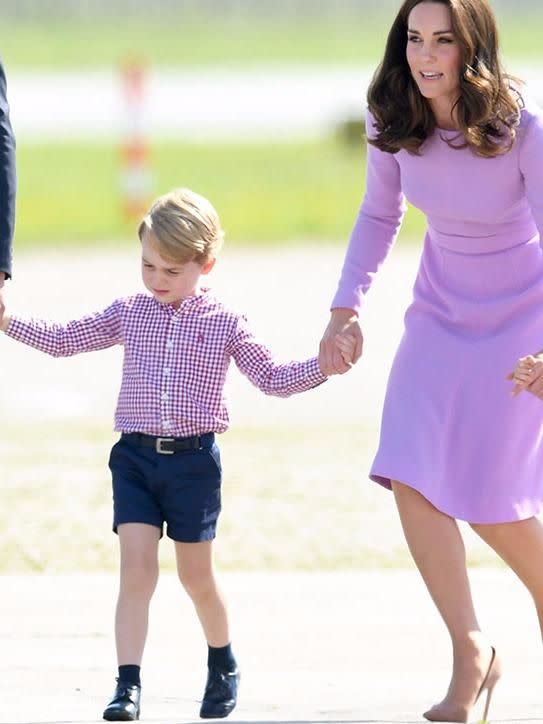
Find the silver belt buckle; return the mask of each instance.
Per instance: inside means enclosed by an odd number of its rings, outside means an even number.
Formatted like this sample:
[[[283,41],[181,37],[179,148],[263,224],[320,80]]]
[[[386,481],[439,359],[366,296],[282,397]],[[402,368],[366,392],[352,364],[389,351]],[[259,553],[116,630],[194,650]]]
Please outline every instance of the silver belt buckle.
[[[156,439],[155,448],[157,453],[166,455],[170,455],[174,454],[175,450],[164,450],[161,445],[165,442],[174,442],[174,438],[169,438],[159,437]]]

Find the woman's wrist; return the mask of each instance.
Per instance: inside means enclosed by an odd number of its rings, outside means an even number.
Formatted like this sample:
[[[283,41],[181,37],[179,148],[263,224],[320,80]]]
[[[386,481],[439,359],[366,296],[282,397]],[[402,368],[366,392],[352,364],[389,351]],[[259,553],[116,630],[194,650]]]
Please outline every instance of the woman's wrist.
[[[341,307],[336,307],[331,310],[331,314],[332,318],[337,319],[341,319],[345,320],[356,319],[358,318],[358,314],[354,309]]]

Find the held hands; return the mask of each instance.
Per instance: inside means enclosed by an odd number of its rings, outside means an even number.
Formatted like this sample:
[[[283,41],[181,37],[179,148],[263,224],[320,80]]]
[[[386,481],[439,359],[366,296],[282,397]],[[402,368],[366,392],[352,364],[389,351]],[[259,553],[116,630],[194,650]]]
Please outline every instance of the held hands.
[[[339,349],[343,362],[349,369],[352,367],[356,346],[356,337],[352,334],[337,334],[335,338],[336,347]]]
[[[358,360],[362,354],[363,338],[356,314],[351,309],[339,308],[333,310],[330,321],[320,342],[319,355],[319,366],[322,373],[326,375],[343,374],[349,370]]]
[[[536,355],[529,355],[519,359],[513,372],[508,375],[507,379],[511,380],[515,383],[511,395],[516,396],[525,390],[533,394],[538,398],[543,399],[543,354],[539,353]]]

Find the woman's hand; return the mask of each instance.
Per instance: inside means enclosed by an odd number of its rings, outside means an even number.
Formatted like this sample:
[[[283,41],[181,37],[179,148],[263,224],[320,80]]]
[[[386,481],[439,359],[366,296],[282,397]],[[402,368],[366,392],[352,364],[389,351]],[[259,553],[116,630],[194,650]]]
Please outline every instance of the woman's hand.
[[[343,374],[349,370],[352,365],[356,363],[362,354],[363,338],[357,315],[352,309],[338,308],[332,311],[331,318],[326,328],[320,344],[318,361],[321,372],[326,375]]]

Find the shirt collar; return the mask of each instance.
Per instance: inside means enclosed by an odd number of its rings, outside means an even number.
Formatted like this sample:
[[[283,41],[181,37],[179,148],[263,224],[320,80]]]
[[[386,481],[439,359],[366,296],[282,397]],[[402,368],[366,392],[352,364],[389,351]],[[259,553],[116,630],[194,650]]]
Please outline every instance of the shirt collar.
[[[184,298],[177,308],[170,304],[164,304],[153,298],[156,305],[162,310],[171,315],[180,314],[186,311],[196,308],[202,304],[206,303],[209,299],[211,291],[209,287],[201,287],[199,293]]]

